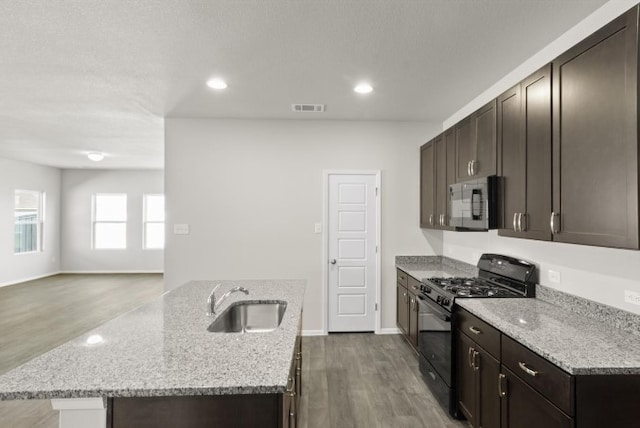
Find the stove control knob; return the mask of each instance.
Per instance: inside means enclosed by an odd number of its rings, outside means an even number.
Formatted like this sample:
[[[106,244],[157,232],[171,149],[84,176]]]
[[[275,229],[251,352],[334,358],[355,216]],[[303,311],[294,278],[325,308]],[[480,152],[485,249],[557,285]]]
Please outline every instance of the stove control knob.
[[[443,298],[442,300],[442,304],[445,305],[449,305],[450,301],[448,298]]]
[[[424,287],[424,291],[428,294],[431,293],[431,288],[425,285]]]
[[[437,296],[437,303],[441,303],[442,299],[442,296]]]

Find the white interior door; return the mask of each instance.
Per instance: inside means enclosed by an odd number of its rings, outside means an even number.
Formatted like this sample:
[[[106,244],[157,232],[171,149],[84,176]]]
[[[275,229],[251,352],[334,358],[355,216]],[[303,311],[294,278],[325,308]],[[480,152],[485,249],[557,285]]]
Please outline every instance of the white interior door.
[[[375,331],[376,324],[377,244],[376,174],[329,174],[328,206],[328,271],[329,287],[328,332],[367,331]]]

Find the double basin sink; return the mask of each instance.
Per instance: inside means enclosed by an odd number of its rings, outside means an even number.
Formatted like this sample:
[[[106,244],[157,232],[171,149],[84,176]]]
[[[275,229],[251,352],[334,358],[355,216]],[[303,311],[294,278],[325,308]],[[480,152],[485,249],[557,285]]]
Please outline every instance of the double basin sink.
[[[216,333],[261,333],[273,331],[279,326],[282,321],[287,305],[285,301],[260,301],[246,302],[240,301],[232,304],[214,320],[207,330]]]

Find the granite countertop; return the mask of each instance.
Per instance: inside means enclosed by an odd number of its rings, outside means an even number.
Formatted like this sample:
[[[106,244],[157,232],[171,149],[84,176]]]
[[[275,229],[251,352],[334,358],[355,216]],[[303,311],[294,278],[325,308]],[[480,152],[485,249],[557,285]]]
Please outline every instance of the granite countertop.
[[[130,397],[278,393],[285,392],[300,319],[305,287],[305,282],[300,280],[265,280],[261,281],[192,281],[165,294],[152,302],[119,317],[0,376],[0,400],[96,397]],[[246,334],[234,333],[211,333],[206,330],[214,319],[206,315],[208,295],[216,283],[221,283],[218,296],[234,286],[244,286],[251,294],[233,293],[218,310],[219,315],[232,303],[241,300],[278,300],[288,302],[280,327],[271,332]],[[93,344],[89,338],[103,340]]]
[[[426,278],[435,277],[472,277],[477,275],[477,268],[471,265],[441,256],[398,256],[396,259],[396,267],[419,281]]]
[[[577,375],[616,374],[640,374],[640,336],[629,333],[599,321],[566,310],[538,299],[483,298],[485,299],[456,299],[456,304],[470,312],[568,372]]]

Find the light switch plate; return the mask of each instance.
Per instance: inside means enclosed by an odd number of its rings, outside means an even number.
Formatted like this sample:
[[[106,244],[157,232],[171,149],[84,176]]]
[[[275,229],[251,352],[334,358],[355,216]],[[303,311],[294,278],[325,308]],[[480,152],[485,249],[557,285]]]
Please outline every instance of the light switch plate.
[[[179,235],[188,235],[189,233],[189,224],[174,224],[174,234]]]
[[[320,223],[315,223],[314,226],[314,233],[318,234],[322,232],[322,224]]]
[[[549,270],[548,273],[548,277],[550,282],[553,283],[558,283],[558,285],[561,281],[561,276],[560,272],[552,270]]]

